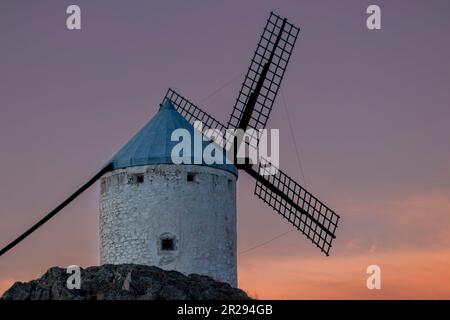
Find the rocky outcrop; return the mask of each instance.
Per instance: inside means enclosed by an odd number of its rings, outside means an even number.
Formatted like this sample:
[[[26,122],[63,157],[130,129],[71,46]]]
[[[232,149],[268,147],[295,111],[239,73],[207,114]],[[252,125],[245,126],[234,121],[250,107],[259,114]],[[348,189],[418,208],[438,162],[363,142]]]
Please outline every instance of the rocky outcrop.
[[[150,266],[127,264],[120,265],[106,265],[89,267],[81,270],[81,289],[68,289],[67,281],[70,276],[64,268],[52,267],[39,279],[24,283],[17,282],[3,294],[2,299],[7,300],[214,300],[233,300],[250,299],[242,290],[232,287],[226,283],[218,282],[207,276],[192,274],[188,276],[175,271],[166,271],[156,267]]]

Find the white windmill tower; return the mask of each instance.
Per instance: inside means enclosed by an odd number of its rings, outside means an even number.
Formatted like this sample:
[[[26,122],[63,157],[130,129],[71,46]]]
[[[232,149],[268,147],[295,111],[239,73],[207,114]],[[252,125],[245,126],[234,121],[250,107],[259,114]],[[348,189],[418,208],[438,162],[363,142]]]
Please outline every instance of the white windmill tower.
[[[170,100],[166,99],[157,113],[110,161],[112,169],[101,178],[100,210],[100,264],[115,264],[128,263],[153,265],[170,270],[176,270],[187,274],[196,273],[208,275],[218,280],[237,286],[236,263],[236,190],[237,168],[230,164],[219,164],[207,165],[200,159],[194,159],[195,152],[191,152],[190,164],[174,164],[171,157],[172,149],[178,143],[171,139],[172,131],[185,128],[194,138],[194,128],[175,109]],[[203,149],[209,144],[205,140]]]
[[[244,171],[256,180],[255,194],[301,232],[325,254],[329,254],[340,217],[332,210],[290,177],[280,170],[274,175],[264,175],[264,166],[255,167],[251,164],[231,164],[191,165],[203,162],[195,158],[196,152],[191,152],[190,164],[174,164],[171,157],[172,150],[176,143],[171,141],[171,133],[177,129],[185,129],[193,135],[195,121],[202,121],[204,130],[213,129],[223,132],[228,128],[253,129],[257,132],[266,125],[300,29],[271,12],[259,41],[227,125],[221,123],[174,91],[169,89],[158,112],[153,119],[124,146],[99,172],[57,207],[16,239],[0,250],[0,256],[11,249],[50,219],[97,181],[101,179],[100,213],[101,263],[136,263],[154,265],[187,273],[195,273],[208,275],[236,286],[236,189],[237,169]],[[239,145],[244,142],[252,147],[258,147],[259,137],[257,133],[246,140],[232,139]],[[210,143],[203,142],[202,150]]]

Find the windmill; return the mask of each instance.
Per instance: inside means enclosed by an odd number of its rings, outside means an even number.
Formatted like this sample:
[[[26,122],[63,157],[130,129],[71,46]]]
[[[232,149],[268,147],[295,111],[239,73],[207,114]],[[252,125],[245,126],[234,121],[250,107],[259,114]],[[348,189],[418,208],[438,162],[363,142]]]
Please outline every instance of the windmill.
[[[101,170],[69,197],[29,229],[1,250],[0,256],[7,252],[49,220],[97,181],[101,179],[100,214],[101,263],[133,263],[156,264],[167,269],[173,269],[188,273],[204,273],[236,286],[236,226],[235,187],[238,169],[248,174],[256,180],[254,194],[294,226],[325,254],[329,255],[339,218],[336,213],[281,170],[277,170],[276,174],[264,174],[267,169],[262,163],[250,164],[197,166],[172,163],[168,153],[173,144],[167,134],[172,130],[181,127],[193,133],[198,120],[203,123],[203,133],[212,128],[223,132],[228,128],[253,129],[255,133],[247,141],[232,137],[235,145],[247,144],[251,147],[257,147],[260,139],[258,129],[265,128],[299,32],[299,28],[272,12],[267,21],[226,126],[172,89],[168,89],[158,112]],[[211,191],[219,188],[222,192],[221,198],[213,197]],[[220,145],[227,151],[225,146],[227,141],[223,141]]]

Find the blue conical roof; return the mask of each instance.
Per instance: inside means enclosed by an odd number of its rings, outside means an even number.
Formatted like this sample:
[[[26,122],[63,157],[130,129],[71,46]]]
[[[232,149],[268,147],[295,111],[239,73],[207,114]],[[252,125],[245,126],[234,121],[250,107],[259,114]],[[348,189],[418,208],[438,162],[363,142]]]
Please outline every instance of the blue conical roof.
[[[179,143],[178,141],[171,141],[172,132],[177,129],[186,129],[194,138],[194,128],[174,107],[170,100],[166,99],[154,117],[117,153],[113,157],[107,164],[112,164],[113,170],[136,166],[155,164],[173,164],[171,155],[173,147]],[[237,176],[237,167],[231,164],[205,164],[203,161],[201,165],[213,167],[231,172]],[[193,143],[192,141],[191,156],[190,164],[195,164]],[[203,144],[203,149],[210,143],[205,141]]]

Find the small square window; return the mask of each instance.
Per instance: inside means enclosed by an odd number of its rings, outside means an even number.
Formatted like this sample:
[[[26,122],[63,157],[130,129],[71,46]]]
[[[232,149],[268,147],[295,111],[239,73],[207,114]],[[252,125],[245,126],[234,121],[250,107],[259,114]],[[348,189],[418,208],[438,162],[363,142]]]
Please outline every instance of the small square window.
[[[194,180],[195,174],[193,173],[188,173],[187,176],[187,181],[190,182],[194,182]]]
[[[173,251],[175,248],[174,243],[174,239],[168,238],[164,239],[161,239],[161,250],[164,251]]]

